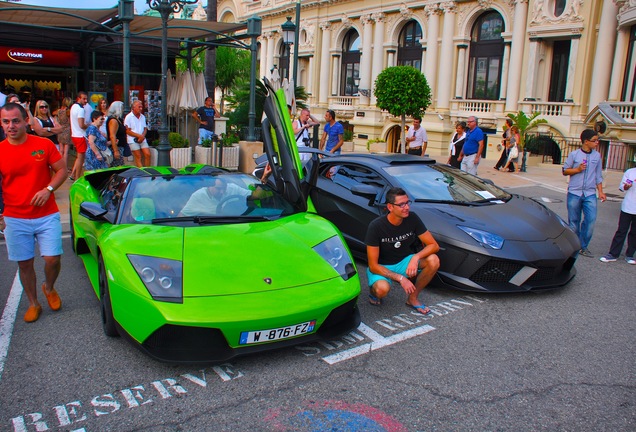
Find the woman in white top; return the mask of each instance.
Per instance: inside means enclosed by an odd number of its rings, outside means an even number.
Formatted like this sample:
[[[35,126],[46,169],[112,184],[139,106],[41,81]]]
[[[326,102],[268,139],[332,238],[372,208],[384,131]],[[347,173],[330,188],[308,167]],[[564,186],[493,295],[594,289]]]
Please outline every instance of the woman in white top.
[[[460,169],[461,162],[457,160],[458,157],[463,147],[466,137],[465,131],[467,126],[466,122],[458,122],[456,125],[456,132],[451,139],[449,146],[449,158],[447,163],[452,166],[456,168]]]

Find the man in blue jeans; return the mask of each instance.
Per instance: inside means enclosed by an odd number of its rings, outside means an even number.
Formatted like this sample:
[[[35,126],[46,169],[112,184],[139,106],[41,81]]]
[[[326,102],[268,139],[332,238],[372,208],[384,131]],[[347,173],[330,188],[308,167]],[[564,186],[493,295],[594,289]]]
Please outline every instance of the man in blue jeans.
[[[592,236],[597,213],[597,197],[596,193],[598,189],[598,197],[603,202],[607,199],[603,191],[602,184],[602,158],[599,152],[595,150],[599,139],[597,133],[591,129],[585,129],[581,134],[582,147],[570,153],[562,169],[563,175],[570,176],[567,197],[568,221],[570,226],[578,236],[581,244],[580,255],[587,257],[594,257],[588,248]]]

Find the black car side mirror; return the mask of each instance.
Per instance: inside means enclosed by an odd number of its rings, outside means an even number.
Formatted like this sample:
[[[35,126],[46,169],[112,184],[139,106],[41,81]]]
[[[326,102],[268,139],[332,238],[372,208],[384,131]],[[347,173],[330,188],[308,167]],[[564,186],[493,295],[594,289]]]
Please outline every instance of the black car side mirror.
[[[351,191],[354,195],[369,199],[369,206],[373,206],[375,204],[375,200],[378,193],[378,188],[372,186],[367,184],[358,184],[351,187]]]
[[[102,207],[99,203],[91,202],[82,202],[80,206],[80,210],[79,214],[89,219],[90,220],[95,221],[104,220],[104,216],[107,214],[107,210]]]

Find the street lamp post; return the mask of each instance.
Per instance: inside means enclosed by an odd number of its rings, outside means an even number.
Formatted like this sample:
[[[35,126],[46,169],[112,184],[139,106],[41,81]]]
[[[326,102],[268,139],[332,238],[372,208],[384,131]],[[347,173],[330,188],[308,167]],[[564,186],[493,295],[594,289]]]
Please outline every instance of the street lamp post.
[[[130,87],[130,23],[134,18],[134,4],[133,0],[120,0],[119,7],[119,16],[123,26],[123,93],[124,111],[129,113],[130,107],[129,93]]]
[[[252,38],[250,47],[251,55],[250,86],[248,121],[248,133],[247,140],[252,142],[256,140],[255,131],[255,107],[256,85],[256,70],[257,48],[258,48],[257,39],[261,34],[262,28],[262,22],[261,18],[257,16],[253,16],[247,20],[247,35]]]
[[[149,8],[156,11],[160,14],[162,22],[162,69],[161,92],[161,124],[159,130],[159,145],[157,146],[158,156],[158,160],[157,164],[160,166],[170,166],[170,154],[171,148],[168,138],[169,131],[167,117],[167,73],[168,69],[167,48],[167,23],[171,14],[180,12],[186,4],[195,4],[198,0],[146,0]]]
[[[287,48],[287,52],[290,53],[290,46],[294,43],[297,26],[291,21],[291,17],[286,17],[287,21],[282,24],[281,26],[283,37],[283,42]],[[287,68],[287,78],[291,80],[290,68],[288,63]],[[296,54],[297,50],[297,46],[295,46],[294,51]],[[296,80],[296,76],[294,74],[294,80]],[[293,72],[296,73],[296,71]]]

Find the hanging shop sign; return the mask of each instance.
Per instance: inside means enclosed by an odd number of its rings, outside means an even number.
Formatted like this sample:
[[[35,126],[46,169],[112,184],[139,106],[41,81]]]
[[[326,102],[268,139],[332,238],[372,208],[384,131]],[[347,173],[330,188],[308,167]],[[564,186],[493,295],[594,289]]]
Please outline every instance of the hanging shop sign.
[[[14,47],[0,46],[0,63],[7,63],[27,65],[60,66],[75,67],[79,67],[79,53],[75,52],[50,50],[27,48],[18,48]]]

